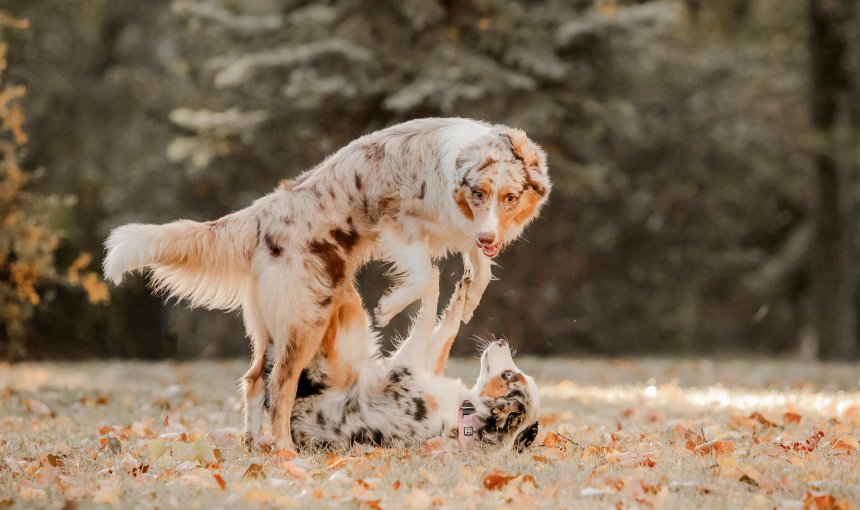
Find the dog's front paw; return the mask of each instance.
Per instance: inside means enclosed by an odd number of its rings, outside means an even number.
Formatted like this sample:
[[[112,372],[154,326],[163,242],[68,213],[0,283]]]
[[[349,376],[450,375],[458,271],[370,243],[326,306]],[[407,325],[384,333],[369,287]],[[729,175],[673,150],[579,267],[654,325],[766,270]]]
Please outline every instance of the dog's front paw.
[[[467,325],[473,316],[474,312],[479,304],[485,288],[482,288],[474,282],[470,282],[466,289],[466,293],[463,308],[463,323]]]
[[[373,313],[376,323],[380,327],[384,327],[390,323],[391,319],[397,314],[392,310],[385,310],[383,301],[386,299],[380,300],[380,304],[375,308]]]

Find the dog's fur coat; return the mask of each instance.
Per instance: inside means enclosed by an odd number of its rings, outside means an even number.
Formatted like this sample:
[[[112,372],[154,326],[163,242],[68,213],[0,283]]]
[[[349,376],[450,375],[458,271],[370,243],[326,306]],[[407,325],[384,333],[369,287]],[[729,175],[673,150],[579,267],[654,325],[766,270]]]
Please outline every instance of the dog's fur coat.
[[[211,222],[178,221],[164,225],[127,224],[114,230],[106,242],[105,275],[118,284],[126,271],[149,268],[156,288],[198,306],[225,309],[241,308],[254,353],[251,366],[243,378],[246,440],[252,442],[259,435],[264,394],[262,377],[266,348],[273,345],[273,367],[269,386],[275,435],[291,448],[290,417],[301,372],[321,346],[342,387],[355,380],[354,364],[338,359],[350,355],[351,343],[344,342],[346,353],[333,350],[333,339],[360,329],[366,318],[352,282],[355,272],[370,259],[390,261],[401,284],[381,299],[376,312],[377,322],[383,324],[414,300],[423,299],[421,322],[434,321],[436,302],[428,302],[427,291],[432,272],[432,259],[453,252],[462,252],[466,269],[472,280],[462,317],[468,322],[491,277],[490,260],[536,216],[550,190],[545,153],[519,130],[465,119],[417,119],[360,137],[296,179],[287,181],[249,207]]]
[[[416,323],[410,335],[390,358],[382,358],[379,354],[375,335],[368,329],[361,346],[365,356],[356,359],[360,364],[353,369],[359,374],[352,384],[343,388],[329,387],[329,381],[339,376],[330,372],[321,352],[302,374],[300,389],[292,415],[292,439],[299,448],[316,447],[347,447],[354,443],[367,443],[382,446],[400,446],[413,445],[437,436],[456,438],[459,406],[466,399],[475,405],[476,437],[483,444],[505,448],[515,447],[521,449],[529,445],[537,433],[537,418],[539,403],[537,388],[532,378],[520,372],[513,361],[506,341],[489,342],[481,356],[481,370],[474,386],[469,389],[458,380],[446,378],[443,373],[451,340],[455,337],[462,317],[470,281],[460,283],[435,329],[431,331],[424,324]],[[359,342],[360,338],[341,337],[334,341],[341,348],[344,342]],[[268,363],[264,378],[269,376]]]

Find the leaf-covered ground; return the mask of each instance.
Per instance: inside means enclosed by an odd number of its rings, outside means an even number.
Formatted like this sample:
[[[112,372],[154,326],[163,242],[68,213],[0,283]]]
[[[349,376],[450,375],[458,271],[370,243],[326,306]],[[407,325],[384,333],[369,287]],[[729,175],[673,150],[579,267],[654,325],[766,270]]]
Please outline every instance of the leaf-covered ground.
[[[432,441],[415,450],[392,450],[358,446],[349,451],[306,453],[297,458],[275,451],[245,452],[236,441],[240,415],[236,381],[244,369],[244,361],[181,363],[103,362],[79,364],[51,363],[0,366],[0,507],[87,508],[107,505],[142,508],[231,508],[269,506],[311,508],[623,508],[859,508],[860,500],[860,366],[802,362],[666,360],[604,361],[556,359],[523,359],[520,368],[539,377],[542,399],[541,433],[535,446],[524,453],[460,453],[454,444]],[[453,361],[450,372],[468,378],[475,370],[474,361]]]

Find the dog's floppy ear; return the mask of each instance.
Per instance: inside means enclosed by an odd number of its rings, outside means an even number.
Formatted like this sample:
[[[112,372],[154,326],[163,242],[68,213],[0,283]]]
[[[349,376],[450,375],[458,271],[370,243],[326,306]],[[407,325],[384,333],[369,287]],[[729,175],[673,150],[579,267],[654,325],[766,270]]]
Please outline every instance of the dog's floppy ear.
[[[522,452],[524,449],[532,444],[538,433],[539,429],[539,423],[536,421],[520,433],[515,440],[514,446],[517,452]]]
[[[500,134],[507,139],[510,144],[511,151],[516,158],[522,161],[526,168],[530,169],[534,167],[539,169],[541,165],[543,155],[542,151],[537,145],[530,141],[525,133],[521,130],[513,128],[508,128],[503,130]]]
[[[527,187],[535,191],[538,195],[542,197],[547,195],[551,187],[551,182],[546,171],[546,154],[539,146],[529,140],[525,133],[519,129],[509,128],[505,128],[499,133],[508,143],[511,151],[516,159],[522,161],[525,168],[526,182]]]

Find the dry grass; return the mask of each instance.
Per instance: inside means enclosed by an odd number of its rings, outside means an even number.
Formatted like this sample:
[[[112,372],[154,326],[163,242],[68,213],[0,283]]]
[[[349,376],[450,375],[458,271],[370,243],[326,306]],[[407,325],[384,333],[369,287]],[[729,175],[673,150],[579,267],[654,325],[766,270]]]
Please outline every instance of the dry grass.
[[[860,500],[860,380],[860,366],[786,362],[650,360],[612,361],[524,359],[520,367],[538,376],[543,398],[541,443],[525,453],[460,453],[451,447],[418,451],[361,449],[331,454],[320,452],[294,460],[274,452],[247,454],[231,435],[241,422],[235,382],[244,369],[244,362],[27,364],[0,367],[0,506],[54,508],[70,505],[86,508],[105,504],[143,508],[230,508],[272,505],[314,508],[354,507],[593,508],[627,507],[686,508],[802,508],[817,503],[857,507]],[[475,369],[474,363],[457,360],[450,370],[467,378]],[[152,463],[152,449],[165,445],[168,453]],[[495,469],[518,477],[509,480],[500,474],[485,476]],[[483,483],[499,487],[487,491]]]

